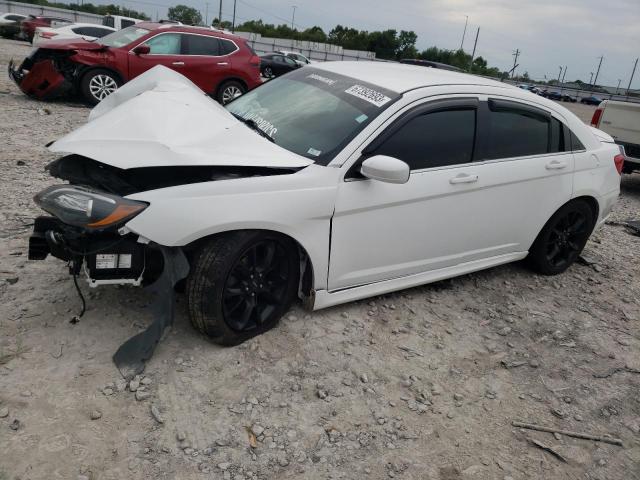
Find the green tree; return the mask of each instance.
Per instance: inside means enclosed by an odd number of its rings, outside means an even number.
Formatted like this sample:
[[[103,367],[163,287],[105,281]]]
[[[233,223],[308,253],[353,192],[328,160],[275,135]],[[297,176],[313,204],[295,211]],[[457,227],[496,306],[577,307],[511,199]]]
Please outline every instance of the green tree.
[[[199,11],[194,8],[184,5],[177,5],[168,9],[168,19],[181,22],[187,25],[197,25],[202,24],[202,17]]]

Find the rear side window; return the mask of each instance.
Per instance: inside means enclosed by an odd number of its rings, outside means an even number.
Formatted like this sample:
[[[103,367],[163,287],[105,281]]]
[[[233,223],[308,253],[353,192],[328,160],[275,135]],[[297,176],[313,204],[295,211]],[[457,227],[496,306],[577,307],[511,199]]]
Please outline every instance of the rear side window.
[[[411,119],[396,131],[376,150],[376,154],[385,155],[397,158],[406,162],[412,170],[468,163],[472,161],[476,127],[476,109],[468,109],[456,109],[433,112],[417,116]]]
[[[586,150],[586,149],[582,143],[573,132],[570,131],[569,137],[570,137],[571,146],[571,150],[574,151]]]
[[[188,55],[194,55],[217,56],[219,55],[219,43],[217,37],[196,35],[183,35],[182,53]]]
[[[488,125],[489,137],[487,141],[484,158],[486,160],[544,154],[548,152],[550,123],[550,116],[537,113],[532,109],[498,105],[490,101],[490,110],[488,116]]]
[[[6,17],[8,20],[15,21],[19,21],[23,19],[24,17],[19,16],[15,15],[9,15]]]
[[[114,28],[115,26],[114,18],[109,16],[107,16],[103,18],[103,25],[108,26]]]
[[[568,150],[565,146],[565,142],[564,127],[562,123],[555,118],[551,118],[551,132],[550,139],[549,152],[552,153],[563,152]]]
[[[130,20],[126,20],[122,19],[121,22],[121,28],[125,28],[135,24],[135,22]]]
[[[228,40],[224,39],[218,39],[220,43],[220,55],[227,55],[237,50],[237,46],[232,42]],[[255,56],[255,52],[249,47],[250,49],[253,53]]]

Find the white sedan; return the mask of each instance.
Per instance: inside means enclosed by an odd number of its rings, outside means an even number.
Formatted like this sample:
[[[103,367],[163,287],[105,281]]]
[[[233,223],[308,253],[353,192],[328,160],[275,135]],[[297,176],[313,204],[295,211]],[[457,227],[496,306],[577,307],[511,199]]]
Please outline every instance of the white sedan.
[[[71,263],[72,273],[84,273],[91,285],[153,282],[168,313],[174,285],[186,276],[186,292],[192,325],[220,344],[236,344],[273,326],[298,298],[312,310],[432,282],[523,259],[538,273],[561,274],[575,261],[594,229],[603,223],[617,200],[623,159],[619,148],[607,134],[586,125],[561,105],[497,81],[450,71],[390,63],[335,62],[299,69],[256,88],[222,107],[173,70],[158,66],[125,85],[92,109],[88,123],[49,146],[50,150],[67,154],[48,167],[51,174],[70,183],[51,187],[36,195],[36,202],[53,217],[37,218],[30,246],[30,258],[44,258],[49,252]]]
[[[107,26],[85,23],[75,23],[71,24],[66,24],[55,27],[37,27],[35,31],[32,44],[39,47],[43,41],[54,39],[57,40],[78,39],[82,39],[90,41],[100,38],[116,31],[116,29]]]

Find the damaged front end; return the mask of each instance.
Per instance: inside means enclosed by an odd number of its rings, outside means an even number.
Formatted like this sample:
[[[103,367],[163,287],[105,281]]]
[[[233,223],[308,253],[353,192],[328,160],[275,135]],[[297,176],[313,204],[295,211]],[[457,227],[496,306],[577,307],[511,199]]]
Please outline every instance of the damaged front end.
[[[37,194],[34,200],[44,210],[54,216],[41,216],[35,220],[34,231],[29,240],[29,260],[43,260],[50,254],[68,263],[70,272],[75,277],[80,274],[85,274],[91,287],[108,284],[128,284],[136,286],[142,285],[155,296],[152,306],[154,320],[148,329],[126,341],[113,356],[114,360],[122,375],[128,379],[144,371],[144,362],[150,358],[165,329],[173,323],[174,307],[174,286],[188,275],[189,267],[186,257],[180,248],[170,248],[153,244],[138,236],[121,229],[122,225],[145,209],[147,204],[83,186],[65,184],[50,187]]]
[[[25,94],[40,99],[49,99],[65,95],[75,90],[75,79],[81,65],[75,63],[69,58],[76,54],[76,50],[65,50],[37,48],[18,66],[11,60],[8,67],[9,76]]]

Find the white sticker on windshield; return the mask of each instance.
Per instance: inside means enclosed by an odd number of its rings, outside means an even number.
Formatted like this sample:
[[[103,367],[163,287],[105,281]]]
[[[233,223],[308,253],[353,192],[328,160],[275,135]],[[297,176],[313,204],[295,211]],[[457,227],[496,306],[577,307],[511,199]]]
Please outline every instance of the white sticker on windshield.
[[[361,123],[367,120],[368,118],[369,117],[365,114],[363,114],[355,118],[355,121],[359,123]]]
[[[360,85],[356,84],[346,90],[344,92],[366,101],[379,107],[389,102],[391,98],[386,96],[383,94],[367,87]]]
[[[317,150],[313,148],[309,148],[307,152],[309,154],[317,157],[318,156],[322,153],[320,150]]]

